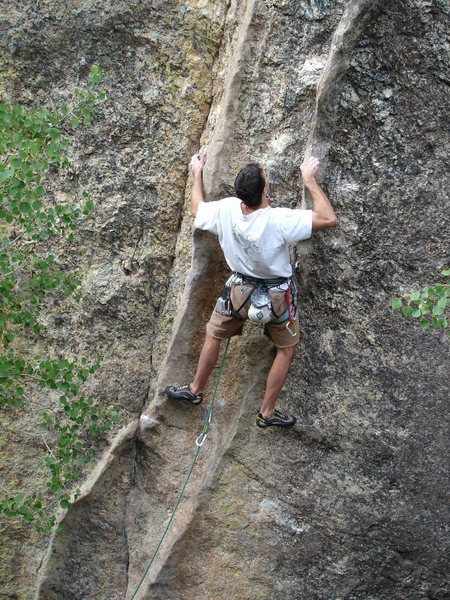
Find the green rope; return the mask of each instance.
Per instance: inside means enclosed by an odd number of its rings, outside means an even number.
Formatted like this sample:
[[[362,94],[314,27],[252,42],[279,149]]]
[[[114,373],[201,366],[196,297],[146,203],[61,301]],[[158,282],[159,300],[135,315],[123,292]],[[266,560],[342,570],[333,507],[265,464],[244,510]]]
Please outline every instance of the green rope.
[[[206,438],[206,436],[211,420],[217,392],[230,341],[229,337],[216,375],[215,384],[211,401],[205,413],[202,431],[196,441],[197,446],[192,458],[191,464],[186,474],[183,485],[172,509],[172,513],[168,523],[147,567],[136,589],[130,599],[133,600],[140,588],[158,553],[161,548],[174,519],[175,514],[180,504],[196,463],[202,446]]]

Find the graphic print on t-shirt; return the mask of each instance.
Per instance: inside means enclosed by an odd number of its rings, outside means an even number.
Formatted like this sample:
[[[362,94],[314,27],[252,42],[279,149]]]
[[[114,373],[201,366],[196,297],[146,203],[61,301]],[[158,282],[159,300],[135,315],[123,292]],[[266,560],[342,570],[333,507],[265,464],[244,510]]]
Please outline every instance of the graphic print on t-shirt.
[[[257,268],[259,266],[264,266],[264,262],[262,258],[262,249],[252,240],[250,236],[247,236],[239,229],[238,224],[234,223],[233,226],[233,237],[236,243],[240,246],[244,253],[249,258],[249,262],[252,264],[253,268]]]

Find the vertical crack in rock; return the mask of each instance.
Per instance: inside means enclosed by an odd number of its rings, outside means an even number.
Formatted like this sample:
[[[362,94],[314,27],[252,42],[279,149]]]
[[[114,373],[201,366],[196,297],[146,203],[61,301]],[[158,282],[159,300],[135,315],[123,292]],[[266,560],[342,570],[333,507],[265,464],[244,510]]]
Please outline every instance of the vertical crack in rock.
[[[192,347],[198,347],[204,332],[198,332],[198,324],[209,309],[215,292],[210,286],[198,285],[206,281],[215,282],[221,279],[225,270],[224,261],[217,249],[217,242],[211,235],[195,231],[193,238],[192,261],[183,296],[174,321],[173,332],[166,357],[159,372],[156,395],[146,411],[151,418],[159,419],[158,412],[164,412],[165,399],[161,403],[160,389],[173,379],[178,381],[181,371],[192,371]],[[231,149],[227,142],[231,135],[237,114],[242,65],[245,60],[248,35],[255,7],[255,0],[248,0],[245,4],[232,54],[232,58],[225,82],[217,123],[208,142],[208,161],[204,173],[205,192],[215,195],[224,182],[227,163]],[[218,456],[226,450],[216,443],[216,448],[211,448],[213,441],[209,436],[209,457],[206,461],[208,469],[204,468],[202,475],[197,475],[189,498],[180,508],[163,547],[154,562],[142,585],[138,597],[145,597],[146,592],[169,558],[172,547],[183,534],[192,519],[201,490],[210,482],[219,461]],[[151,445],[152,441],[144,430],[140,435],[144,443]],[[236,430],[239,418],[237,412],[230,428]],[[190,217],[186,228],[191,229]]]
[[[218,192],[226,180],[226,176],[230,155],[233,150],[230,146],[229,141],[232,137],[238,111],[243,63],[244,63],[247,55],[247,47],[250,26],[255,9],[255,0],[247,0],[239,29],[231,62],[229,66],[226,79],[224,83],[224,92],[221,102],[221,106],[211,138],[208,144],[208,160],[204,170],[204,180],[206,190]]]
[[[317,156],[321,161],[321,169],[318,175],[319,182],[323,177],[326,169],[329,150],[331,146],[336,126],[336,117],[341,91],[341,84],[349,65],[353,50],[360,36],[370,19],[382,10],[383,0],[351,0],[347,5],[333,36],[330,50],[317,88],[315,108],[315,114],[306,145],[305,156]],[[313,248],[311,240],[295,247],[293,252],[295,264],[302,262],[306,267]],[[306,208],[311,205],[305,187],[303,186],[301,207]],[[305,268],[302,274],[303,283],[307,283],[309,269]]]
[[[191,363],[192,340],[199,336],[195,330],[200,311],[205,305],[209,311],[209,306],[199,285],[200,281],[210,280],[215,281],[219,272],[224,269],[224,261],[213,252],[217,247],[216,240],[207,233],[194,232],[191,267],[185,289],[173,326],[173,332],[165,360],[160,370],[157,388],[161,390],[161,382],[169,381],[172,374],[177,377],[181,366]],[[239,29],[231,63],[224,86],[224,92],[217,124],[208,143],[208,161],[204,171],[205,192],[215,194],[223,181],[227,162],[227,154],[231,149],[227,147],[227,140],[230,136],[237,111],[241,70],[241,63],[244,58],[248,32],[256,0],[248,0],[245,5],[245,11]],[[190,237],[191,219],[189,215],[185,228],[189,230],[183,234]],[[158,403],[159,393],[153,401]],[[154,404],[151,403],[148,410],[152,410]]]
[[[126,517],[128,509],[127,494],[123,500],[122,525],[125,547],[125,562],[126,584],[125,589],[129,589],[128,588],[130,557],[130,548],[128,536]],[[131,462],[130,470],[129,489],[134,487],[136,480],[136,475],[138,467],[137,463],[138,447],[137,441],[138,439],[138,431],[137,428],[133,438]],[[148,399],[148,395],[150,390],[150,384],[142,401],[141,408],[139,412],[140,416]]]
[[[333,36],[331,48],[318,85],[317,91],[315,116],[309,137],[306,150],[307,155],[313,154],[319,157],[323,162],[322,167],[326,167],[326,160],[335,130],[337,109],[340,96],[340,85],[348,67],[354,47],[369,20],[382,10],[383,6],[382,0],[352,0],[346,7],[345,11]]]
[[[125,521],[126,511],[126,498],[125,498],[123,510],[122,515],[122,527],[124,539],[125,551],[125,575],[126,579],[125,584],[125,589],[129,588],[128,587],[129,579],[130,552],[130,548],[128,538],[126,520]],[[135,459],[135,456],[133,456],[133,463]],[[130,481],[130,487],[132,485]]]

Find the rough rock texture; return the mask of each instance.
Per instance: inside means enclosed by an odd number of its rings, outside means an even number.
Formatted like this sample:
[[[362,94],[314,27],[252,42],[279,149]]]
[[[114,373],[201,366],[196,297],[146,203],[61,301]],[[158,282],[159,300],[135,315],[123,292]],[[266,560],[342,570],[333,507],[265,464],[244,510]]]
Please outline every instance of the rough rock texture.
[[[232,340],[212,425],[191,482],[165,542],[134,598],[182,599],[441,599],[449,597],[446,557],[448,511],[446,507],[446,402],[448,395],[448,343],[439,332],[424,332],[390,312],[391,296],[434,280],[446,260],[449,218],[444,185],[448,91],[446,31],[448,4],[442,0],[388,3],[363,0],[132,1],[9,2],[3,3],[1,93],[6,99],[28,103],[58,99],[87,72],[90,62],[100,63],[109,71],[108,100],[93,129],[77,134],[66,193],[86,185],[97,202],[95,220],[81,231],[76,247],[59,249],[68,267],[78,265],[84,274],[84,299],[81,307],[48,309],[46,337],[56,352],[102,354],[105,365],[92,384],[92,391],[121,409],[125,428],[99,450],[98,461],[84,484],[82,498],[62,519],[65,527],[48,540],[34,536],[24,527],[3,523],[2,598],[79,599],[131,599],[146,571],[190,463],[201,421],[202,410],[170,404],[160,395],[164,384],[188,381],[194,371],[204,324],[227,272],[213,236],[193,232],[185,201],[188,158],[202,144],[210,152],[204,179],[211,197],[219,196],[240,165],[252,158],[270,165],[278,180],[272,189],[278,205],[295,206],[304,199],[298,168],[306,149],[323,158],[322,181],[336,208],[339,226],[294,249],[301,307],[302,341],[280,404],[301,417],[294,431],[259,431],[253,422],[273,350],[261,331],[248,325],[245,337]],[[1,471],[32,487],[36,461],[31,424],[41,407],[35,406],[7,426]],[[137,419],[143,409],[155,426],[138,430]],[[120,268],[126,258],[135,260],[130,275]]]

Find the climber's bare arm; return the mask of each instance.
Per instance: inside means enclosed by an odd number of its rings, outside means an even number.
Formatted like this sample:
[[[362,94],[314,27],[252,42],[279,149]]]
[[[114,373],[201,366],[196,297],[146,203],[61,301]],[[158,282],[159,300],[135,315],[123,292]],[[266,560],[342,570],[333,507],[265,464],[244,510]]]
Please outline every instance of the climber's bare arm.
[[[312,210],[312,227],[313,231],[319,230],[332,227],[336,225],[336,216],[328,198],[318,183],[316,182],[315,177],[319,168],[319,160],[314,157],[310,157],[303,162],[301,166],[303,181],[311,196],[313,205]]]
[[[191,211],[193,216],[196,216],[198,207],[200,203],[204,201],[203,187],[202,176],[202,171],[205,163],[206,157],[206,153],[194,155],[191,161],[191,166],[193,174],[194,180],[192,189],[191,194]]]

